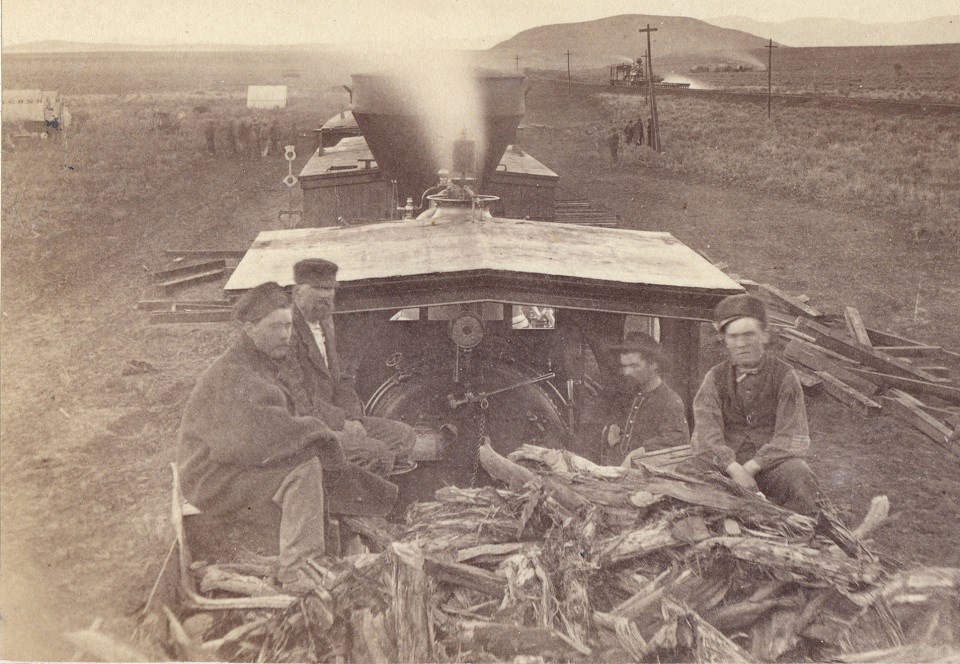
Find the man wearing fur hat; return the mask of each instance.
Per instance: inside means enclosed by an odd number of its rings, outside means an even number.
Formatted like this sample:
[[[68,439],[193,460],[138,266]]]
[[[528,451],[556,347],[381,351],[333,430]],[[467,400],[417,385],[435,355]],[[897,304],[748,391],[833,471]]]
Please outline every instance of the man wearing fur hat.
[[[363,408],[354,388],[352,373],[338,354],[333,318],[337,265],[323,259],[305,259],[294,265],[293,314],[293,328],[290,351],[280,375],[292,396],[297,413],[317,417],[331,429],[351,462],[381,475],[392,475],[415,467],[409,458],[415,442],[415,430],[402,422],[363,415]]]
[[[797,375],[789,365],[769,353],[766,348],[769,338],[766,310],[763,302],[749,294],[729,296],[718,304],[714,313],[715,327],[723,337],[730,358],[708,371],[694,401],[694,430],[691,447],[701,460],[724,472],[744,489],[761,493],[774,502],[802,514],[815,514],[820,493],[815,476],[803,458],[810,444],[810,439],[802,389]]]
[[[323,522],[325,498],[329,512],[365,516],[385,516],[393,509],[398,487],[348,462],[332,430],[318,418],[294,414],[289,397],[277,377],[288,347],[293,316],[288,298],[279,285],[271,281],[246,292],[235,307],[242,331],[233,345],[201,375],[186,404],[181,425],[177,456],[182,489],[186,499],[209,517],[231,519],[273,512],[280,519],[280,581],[296,582],[300,561],[309,556],[325,554]]]
[[[684,445],[689,442],[689,431],[682,399],[661,378],[661,373],[667,366],[667,359],[659,343],[649,335],[641,332],[630,332],[624,342],[611,348],[610,353],[618,358],[620,369],[619,384],[609,403],[610,422],[603,431],[600,457],[604,465],[630,465],[634,456],[642,455],[644,451]]]

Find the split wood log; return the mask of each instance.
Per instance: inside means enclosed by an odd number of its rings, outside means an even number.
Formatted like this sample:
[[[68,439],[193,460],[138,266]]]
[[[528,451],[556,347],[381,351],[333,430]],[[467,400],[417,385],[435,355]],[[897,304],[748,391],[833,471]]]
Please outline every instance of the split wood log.
[[[841,553],[821,550],[795,544],[788,544],[751,537],[718,537],[706,540],[695,547],[691,553],[703,552],[721,545],[737,559],[773,569],[804,585],[818,587],[827,582],[843,588],[876,583],[884,574],[879,564],[868,561],[859,561]]]
[[[960,404],[960,388],[943,382],[934,382],[919,380],[857,368],[851,368],[850,371],[870,381],[887,388],[895,388],[913,393],[924,394],[937,397],[952,403]]]
[[[108,662],[148,662],[155,661],[155,658],[151,657],[137,648],[97,629],[92,628],[64,634],[64,638],[81,651],[92,657],[95,661]]]
[[[474,590],[493,597],[502,597],[507,580],[501,575],[490,572],[474,566],[456,562],[444,561],[432,556],[424,556],[423,563],[423,569],[432,577],[444,582]]]
[[[664,597],[663,603],[664,626],[650,642],[651,650],[671,649],[677,642],[678,637],[691,644],[693,653],[697,661],[710,662],[724,662],[730,664],[739,663],[748,664],[756,661],[750,654],[705,620],[689,607]],[[686,633],[681,637],[676,632],[680,630]]]
[[[873,346],[865,325],[858,309],[854,307],[846,306],[844,309],[844,314],[847,326],[851,336],[859,344],[865,346]]]
[[[391,545],[397,538],[389,523],[381,517],[371,517],[340,515],[339,518],[342,523],[355,533],[368,541],[375,552],[382,552]]]
[[[471,560],[480,559],[488,562],[498,560],[522,550],[527,544],[517,542],[481,545],[457,551],[457,556],[456,561],[462,563]]]
[[[847,664],[900,664],[907,662],[918,664],[928,663],[933,664],[950,664],[960,661],[960,648],[953,645],[909,644],[894,647],[854,653],[849,653],[836,656],[835,661]]]
[[[522,656],[540,656],[546,661],[567,661],[579,659],[584,653],[565,639],[554,629],[492,622],[472,621],[462,621],[456,626],[455,639],[466,649],[474,650],[478,647],[504,661],[510,661]]]
[[[880,413],[882,406],[864,394],[851,387],[828,372],[818,370],[817,374],[823,381],[824,387],[828,393],[843,404],[856,410],[866,416],[872,416]]]
[[[676,539],[671,531],[670,523],[664,520],[654,524],[613,536],[600,542],[598,546],[598,555],[601,566],[612,564],[626,560],[645,556],[651,553],[683,544],[680,540]]]
[[[911,366],[909,363],[871,348],[851,343],[840,337],[837,333],[823,325],[808,319],[802,319],[800,323],[800,330],[815,337],[817,344],[861,363],[866,366],[895,375],[927,381],[936,381],[935,377]]]
[[[393,613],[397,647],[397,661],[403,664],[417,664],[434,660],[433,653],[433,631],[430,608],[432,602],[430,585],[424,570],[424,558],[417,544],[394,542],[389,549],[393,558],[394,585],[393,590]]]
[[[172,611],[166,605],[163,609],[168,620],[169,632],[178,655],[183,661],[200,662],[206,662],[221,661],[215,648],[204,647],[189,636],[183,626]]]
[[[825,314],[794,297],[769,284],[764,283],[759,285],[758,294],[764,299],[776,306],[792,314],[799,316],[804,316],[812,318],[821,318]]]
[[[206,566],[200,585],[200,592],[209,593],[217,590],[249,597],[267,597],[280,594],[278,588],[258,578],[223,569],[216,565]]]
[[[389,637],[393,632],[392,625],[393,617],[389,612],[373,614],[369,608],[351,612],[350,618],[353,640],[353,661],[374,664],[394,664],[398,661],[396,645]]]
[[[825,371],[868,396],[873,396],[879,390],[878,386],[850,371],[848,367],[832,360],[818,347],[795,339],[787,345],[784,351],[784,356],[788,359],[803,365],[815,371]]]
[[[545,477],[540,476],[501,455],[494,450],[490,444],[489,439],[485,439],[478,451],[478,461],[490,476],[517,491],[529,482],[536,486],[541,486],[563,507],[575,513],[585,512],[591,506],[590,502],[571,490]]]

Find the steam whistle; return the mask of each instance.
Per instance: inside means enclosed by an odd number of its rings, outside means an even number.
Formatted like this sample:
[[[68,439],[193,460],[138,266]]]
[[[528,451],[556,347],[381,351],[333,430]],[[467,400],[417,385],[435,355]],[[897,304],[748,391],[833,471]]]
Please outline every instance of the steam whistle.
[[[414,207],[413,197],[407,197],[406,204],[403,206],[398,206],[396,210],[402,214],[402,219],[406,220],[413,219],[414,213],[420,208]]]

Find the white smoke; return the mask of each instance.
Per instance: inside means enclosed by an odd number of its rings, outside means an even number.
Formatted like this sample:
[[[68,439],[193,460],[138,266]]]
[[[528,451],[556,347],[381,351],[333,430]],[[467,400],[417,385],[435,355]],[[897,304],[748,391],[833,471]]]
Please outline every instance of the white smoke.
[[[483,129],[482,115],[483,107],[481,92],[477,84],[475,72],[468,62],[465,53],[449,51],[422,51],[418,53],[398,54],[390,71],[402,97],[409,105],[409,113],[421,118],[433,155],[444,168],[450,168],[453,141],[463,135],[475,140],[478,159],[485,151],[486,137],[482,135]]]
[[[664,76],[664,82],[669,83],[688,83],[690,89],[713,89],[713,86],[688,76],[674,73],[669,73]]]

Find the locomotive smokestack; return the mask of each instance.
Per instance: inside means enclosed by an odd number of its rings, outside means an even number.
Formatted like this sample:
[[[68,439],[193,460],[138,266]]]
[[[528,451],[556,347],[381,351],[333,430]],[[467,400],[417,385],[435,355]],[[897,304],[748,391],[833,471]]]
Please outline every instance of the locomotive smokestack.
[[[453,143],[452,160],[452,174],[459,175],[462,180],[466,181],[468,177],[475,176],[476,172],[476,141],[467,138],[463,133],[460,138]]]
[[[390,73],[358,74],[353,76],[353,108],[354,116],[378,164],[388,179],[397,181],[399,201],[411,197],[418,201],[425,190],[435,185],[439,169],[450,169],[456,177],[472,173],[481,188],[484,178],[495,170],[508,144],[515,141],[517,128],[524,113],[524,76],[483,70],[461,70],[438,71],[433,77],[417,78]],[[465,132],[474,138],[472,150],[459,142]]]

